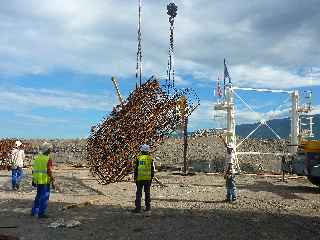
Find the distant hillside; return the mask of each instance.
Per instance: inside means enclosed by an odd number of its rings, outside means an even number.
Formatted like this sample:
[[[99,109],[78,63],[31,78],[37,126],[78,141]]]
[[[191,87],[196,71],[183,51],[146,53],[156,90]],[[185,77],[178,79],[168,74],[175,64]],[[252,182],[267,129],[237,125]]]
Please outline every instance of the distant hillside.
[[[282,138],[288,138],[290,133],[290,120],[289,118],[286,118],[282,119],[277,119],[271,120],[267,122],[269,126],[273,128],[279,135]],[[256,123],[254,124],[245,124],[237,125],[236,128],[236,134],[242,137],[245,137],[260,124]],[[276,138],[274,134],[265,126],[262,126],[250,137],[267,139],[272,139]],[[318,115],[314,115],[313,123],[314,122],[315,123],[313,126],[313,130],[315,137],[315,139],[320,139],[320,114],[316,114]]]

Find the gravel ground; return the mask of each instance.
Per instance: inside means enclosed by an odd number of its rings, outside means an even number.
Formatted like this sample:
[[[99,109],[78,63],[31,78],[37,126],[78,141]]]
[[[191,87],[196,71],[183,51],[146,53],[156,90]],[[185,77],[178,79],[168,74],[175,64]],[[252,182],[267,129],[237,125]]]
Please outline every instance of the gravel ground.
[[[319,209],[320,205],[320,189],[311,185],[307,180],[301,177],[289,177],[286,183],[280,182],[280,176],[252,175],[238,175],[237,181],[239,199],[236,204],[225,203],[225,189],[223,175],[215,174],[199,174],[192,176],[183,176],[170,172],[160,172],[156,174],[167,187],[161,187],[155,183],[152,187],[152,210],[151,215],[129,213],[134,204],[135,186],[131,179],[124,182],[106,185],[99,185],[96,180],[92,178],[87,169],[75,169],[63,167],[55,171],[61,192],[52,192],[49,205],[49,219],[40,220],[30,216],[30,210],[36,192],[30,185],[30,169],[25,169],[26,173],[21,190],[17,192],[10,190],[10,172],[0,170],[0,233],[19,237],[19,239],[64,239],[68,240],[85,239],[220,239],[319,239],[320,229]],[[65,221],[76,220],[81,222],[80,226],[73,228],[48,228],[49,224],[61,219]],[[73,203],[83,203],[72,207]]]

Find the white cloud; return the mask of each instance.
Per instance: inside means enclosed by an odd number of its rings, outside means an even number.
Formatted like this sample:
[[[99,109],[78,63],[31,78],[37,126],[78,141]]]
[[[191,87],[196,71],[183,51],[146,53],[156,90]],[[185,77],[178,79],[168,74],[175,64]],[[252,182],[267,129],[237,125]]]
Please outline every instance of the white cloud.
[[[208,128],[226,128],[226,113],[223,111],[218,111],[214,110],[215,102],[205,101],[201,101],[200,107],[196,111],[191,114],[189,121],[189,129]],[[290,108],[284,108],[282,109],[278,109],[272,110],[265,112],[254,112],[250,110],[246,109],[236,109],[236,124],[254,123],[259,122],[262,120],[268,121],[269,120],[290,117],[289,114]],[[320,111],[320,107],[316,107],[314,112]]]
[[[189,118],[189,128],[193,130],[195,129],[204,128],[213,128],[217,126],[217,124],[215,121],[213,113],[214,103],[215,102],[205,101],[201,101],[200,106],[193,112]]]
[[[178,75],[179,76],[175,76],[175,82],[177,86],[186,86],[190,85],[190,82],[182,78],[182,77]]]
[[[246,65],[239,65],[232,68],[233,77],[236,83],[234,84],[241,86],[264,87],[268,87],[274,89],[280,89],[295,88],[305,86],[309,86],[313,84],[319,85],[320,83],[319,79],[314,78],[314,82],[311,82],[309,76],[300,76],[281,69],[269,66],[264,66],[258,67]]]
[[[314,47],[320,38],[318,33],[319,7],[318,1],[304,2],[298,5],[283,1],[254,2],[249,4],[245,1],[232,0],[227,4],[217,1],[202,0],[197,2],[177,0],[178,14],[176,21],[175,37],[176,53],[176,66],[178,75],[189,74],[202,83],[212,81],[223,69],[222,61],[225,56],[230,62],[230,72],[236,84],[255,86],[286,88],[308,85],[308,81],[294,72],[297,68],[313,66],[319,68],[320,57],[319,50]],[[120,77],[133,76],[135,71],[137,16],[137,1],[119,0],[58,0],[52,1],[30,0],[26,2],[14,0],[0,6],[0,29],[3,34],[0,40],[0,72],[8,74],[46,73],[58,69],[65,69],[87,73],[116,75]],[[166,12],[167,1],[144,1],[143,10],[143,46],[145,75],[157,74],[164,75],[167,66],[168,34],[168,18]],[[320,84],[320,76],[315,74],[314,84]]]
[[[71,111],[74,110],[91,110],[106,111],[110,111],[116,100],[110,94],[102,95],[90,95],[81,93],[73,92],[43,89],[25,88],[15,88],[13,89],[0,89],[1,93],[0,98],[0,109],[4,110],[23,111],[32,109],[40,107],[47,108],[53,108]]]
[[[71,123],[67,120],[59,118],[60,119],[56,118],[48,117],[32,114],[20,113],[18,113],[14,115],[19,119],[28,120],[26,121],[22,121],[23,124],[32,125],[36,124],[40,124],[45,125],[54,123],[57,124],[67,124]]]
[[[317,106],[314,106],[312,111],[311,114],[320,114],[320,105],[315,105]]]
[[[289,109],[284,109],[282,110],[273,110],[266,112],[253,112],[248,110],[242,111],[244,110],[236,112],[236,124],[253,123],[259,122],[262,121],[266,121],[274,119],[278,119],[283,118],[290,117],[289,114]]]

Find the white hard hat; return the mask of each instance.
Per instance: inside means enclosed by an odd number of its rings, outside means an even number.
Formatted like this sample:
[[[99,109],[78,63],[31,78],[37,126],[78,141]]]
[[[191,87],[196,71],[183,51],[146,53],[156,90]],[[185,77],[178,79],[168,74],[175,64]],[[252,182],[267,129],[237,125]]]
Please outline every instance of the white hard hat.
[[[150,152],[150,146],[146,144],[144,144],[140,146],[140,151],[145,152]]]
[[[235,148],[235,145],[231,143],[227,145],[228,148],[233,149]]]
[[[18,140],[15,142],[15,146],[18,147],[22,145],[22,142]]]

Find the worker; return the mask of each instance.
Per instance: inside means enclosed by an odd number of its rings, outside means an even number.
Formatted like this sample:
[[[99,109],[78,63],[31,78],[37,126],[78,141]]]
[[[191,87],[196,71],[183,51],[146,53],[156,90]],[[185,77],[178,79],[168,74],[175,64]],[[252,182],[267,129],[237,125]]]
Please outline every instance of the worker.
[[[228,202],[235,202],[236,200],[236,192],[235,177],[235,173],[233,165],[233,163],[229,162],[227,166],[227,168],[225,172],[224,177],[226,180],[226,187],[227,191],[226,200]]]
[[[236,158],[235,149],[235,145],[231,143],[227,144],[225,140],[222,136],[218,136],[223,140],[223,142],[226,148],[226,154],[224,168],[224,176],[226,180],[227,195],[226,200],[228,202],[235,202],[237,198],[236,190],[236,186],[235,173],[236,175],[235,166]]]
[[[22,179],[23,173],[23,167],[25,156],[24,150],[23,149],[23,145],[21,141],[17,141],[16,140],[14,149],[12,150],[11,157],[11,161],[12,181],[12,188],[13,190],[17,190],[20,188],[20,184]]]
[[[32,209],[32,216],[38,215],[38,218],[48,218],[48,215],[46,215],[46,212],[50,195],[50,185],[53,184],[55,180],[52,173],[52,160],[49,155],[51,151],[52,145],[46,142],[41,145],[40,150],[40,154],[36,155],[33,161],[32,172],[32,180],[33,186],[37,186],[37,192]]]
[[[140,153],[136,159],[134,165],[134,178],[136,185],[137,189],[136,192],[135,209],[131,212],[135,213],[139,213],[141,211],[141,207],[142,189],[144,189],[145,195],[145,211],[148,212],[151,210],[151,202],[150,191],[152,180],[154,176],[154,168],[153,161],[150,155],[150,146],[146,144],[142,144],[140,148]]]
[[[286,163],[285,156],[283,155],[281,159],[281,164],[282,178],[282,182],[285,182],[285,177]]]
[[[235,145],[231,143],[229,144],[228,145],[222,135],[218,135],[221,140],[223,141],[225,148],[226,146],[226,151],[225,166],[224,164],[225,168],[226,170],[226,168],[230,162],[234,165],[235,165],[236,158],[235,149]]]

